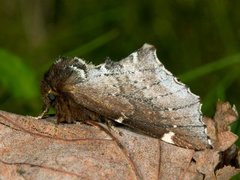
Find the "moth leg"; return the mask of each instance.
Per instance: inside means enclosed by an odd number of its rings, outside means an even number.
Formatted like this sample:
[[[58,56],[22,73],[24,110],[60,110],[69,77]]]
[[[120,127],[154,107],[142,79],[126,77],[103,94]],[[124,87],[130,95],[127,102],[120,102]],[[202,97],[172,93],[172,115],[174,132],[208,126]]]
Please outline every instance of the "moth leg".
[[[106,124],[109,130],[111,131],[111,130],[115,132],[121,136],[123,135],[118,129],[117,130],[113,124],[113,121],[108,119],[106,119]]]
[[[40,115],[35,118],[37,119],[41,119],[48,113],[50,106],[48,105],[44,105],[44,109],[42,113]]]
[[[57,116],[56,123],[57,124],[63,123],[74,124],[76,123],[76,120],[72,118],[70,114],[64,115],[60,113],[57,113],[56,116]],[[69,112],[64,112],[67,113]]]
[[[66,119],[66,122],[70,124],[76,124],[76,120],[74,119]],[[59,122],[58,121],[58,123],[59,123]]]

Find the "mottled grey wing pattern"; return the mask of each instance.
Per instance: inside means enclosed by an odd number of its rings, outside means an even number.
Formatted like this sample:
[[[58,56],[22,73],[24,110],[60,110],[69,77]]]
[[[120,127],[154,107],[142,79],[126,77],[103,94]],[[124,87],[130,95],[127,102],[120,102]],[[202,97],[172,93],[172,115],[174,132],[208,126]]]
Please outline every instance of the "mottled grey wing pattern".
[[[160,138],[167,142],[190,148],[201,149],[208,147],[208,140],[202,120],[201,107],[198,96],[194,95],[187,87],[176,79],[163,65],[157,58],[155,49],[152,45],[145,44],[142,48],[132,54],[119,62],[106,61],[106,63],[97,66],[89,65],[85,80],[77,85],[73,92],[78,94],[79,97],[85,98],[83,102],[78,98],[77,102],[89,109],[100,114],[105,117],[139,130],[152,136]]]

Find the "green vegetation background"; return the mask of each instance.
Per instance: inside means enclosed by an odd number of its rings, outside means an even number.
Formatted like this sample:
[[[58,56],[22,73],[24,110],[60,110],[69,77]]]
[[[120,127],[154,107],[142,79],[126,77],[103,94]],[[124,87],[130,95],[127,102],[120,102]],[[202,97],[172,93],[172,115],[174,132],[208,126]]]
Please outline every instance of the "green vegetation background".
[[[39,91],[39,83],[44,73],[56,58],[60,56],[79,56],[96,64],[102,62],[108,57],[117,61],[133,52],[147,42],[156,45],[158,56],[165,66],[191,88],[194,93],[200,95],[203,106],[204,115],[212,116],[215,109],[215,105],[218,100],[224,100],[236,105],[240,111],[240,98],[239,94],[240,84],[240,1],[214,0],[144,0],[140,1],[132,0],[107,0],[103,1],[95,0],[27,0],[15,1],[1,0],[0,15],[0,109],[12,112],[36,116],[41,110],[42,103]],[[240,136],[240,121],[233,125],[232,130]]]

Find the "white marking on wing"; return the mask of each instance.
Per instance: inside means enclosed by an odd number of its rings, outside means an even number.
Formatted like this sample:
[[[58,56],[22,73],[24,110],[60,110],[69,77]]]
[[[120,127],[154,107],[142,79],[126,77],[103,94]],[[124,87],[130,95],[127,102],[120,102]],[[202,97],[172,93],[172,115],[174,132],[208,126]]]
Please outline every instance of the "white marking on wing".
[[[133,52],[135,53],[132,53],[133,61],[134,64],[138,63],[138,56],[137,52]]]
[[[168,143],[175,144],[172,138],[175,134],[174,132],[167,132],[169,133],[165,133],[161,139],[162,140]]]
[[[122,123],[123,122],[125,118],[121,116],[122,117],[118,117],[120,118],[113,120],[119,123]]]
[[[85,79],[86,78],[86,74],[85,74],[84,70],[78,68],[72,65],[69,67],[74,70],[80,77]]]

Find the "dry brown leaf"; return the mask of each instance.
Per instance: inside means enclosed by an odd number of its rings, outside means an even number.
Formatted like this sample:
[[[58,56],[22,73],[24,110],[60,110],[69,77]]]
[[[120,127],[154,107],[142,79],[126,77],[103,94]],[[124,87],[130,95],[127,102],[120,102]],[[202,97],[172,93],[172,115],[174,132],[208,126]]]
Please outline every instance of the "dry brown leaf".
[[[218,170],[217,169],[216,175],[217,179],[220,180],[225,180],[230,178],[228,177],[231,177],[237,174],[238,173],[240,173],[240,170],[235,168],[231,166],[224,166],[222,169]]]
[[[228,124],[236,119],[237,115],[228,104],[222,103],[218,105],[216,114],[213,120],[205,118],[205,121],[210,131],[209,135],[213,140],[213,149],[195,152],[194,150],[186,149],[165,143],[157,139],[140,134],[135,133],[127,129],[117,128],[121,133],[121,135],[113,131],[104,130],[105,126],[96,124],[92,126],[80,123],[74,124],[61,124],[57,125],[47,120],[39,120],[26,116],[22,116],[0,111],[0,179],[196,179],[229,178],[240,171],[229,164],[232,159],[236,158],[238,149],[232,147],[237,137],[228,131]],[[226,149],[228,149],[230,153],[224,153]],[[228,158],[228,164],[224,161]]]

